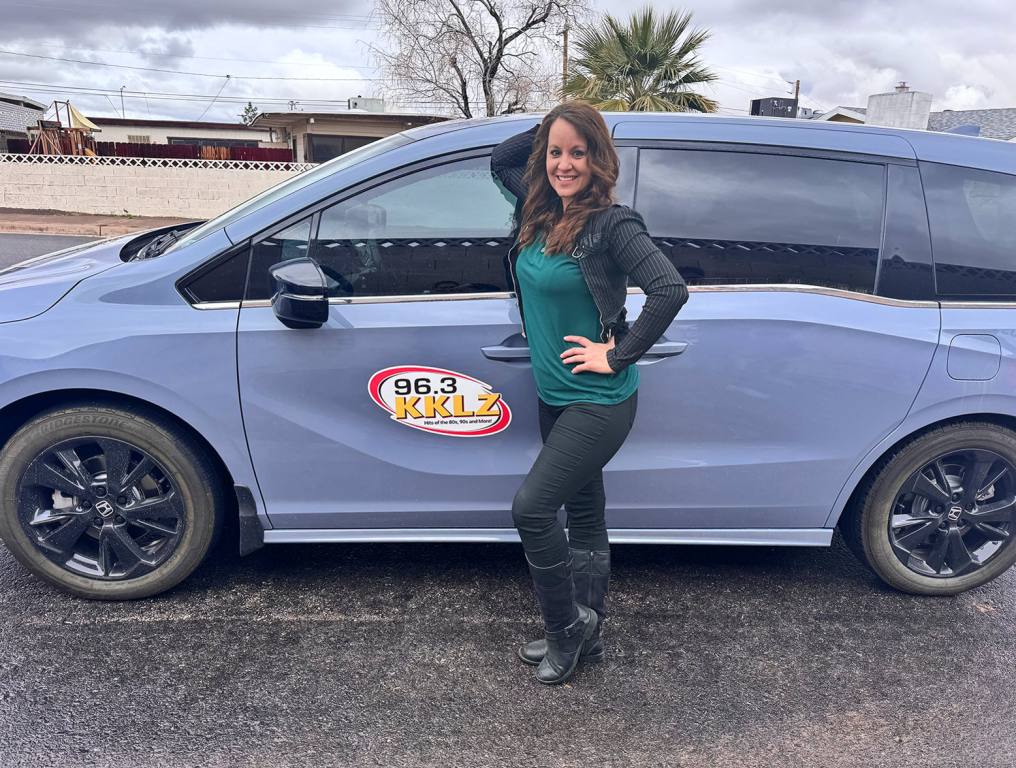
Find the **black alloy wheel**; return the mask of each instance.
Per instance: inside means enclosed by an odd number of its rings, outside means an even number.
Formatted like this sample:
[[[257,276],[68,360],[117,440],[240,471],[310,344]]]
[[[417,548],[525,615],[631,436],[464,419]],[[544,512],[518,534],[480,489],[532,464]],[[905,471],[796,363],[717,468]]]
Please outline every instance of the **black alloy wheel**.
[[[124,600],[152,596],[173,587],[193,572],[207,555],[221,531],[228,479],[221,476],[212,454],[195,436],[166,415],[124,404],[82,403],[45,410],[22,425],[0,450],[0,537],[17,560],[36,576],[68,592],[87,599]]]
[[[38,455],[25,472],[17,491],[19,518],[25,532],[49,560],[78,575],[103,580],[126,580],[152,572],[168,559],[178,545],[186,525],[181,499],[168,474],[151,455],[134,445],[107,437],[88,436],[60,442]]]
[[[855,492],[837,524],[849,548],[886,583],[905,592],[927,595],[954,595],[982,585],[1005,573],[1016,561],[1016,431],[996,422],[954,421],[931,428],[898,445],[876,462]]]
[[[1016,471],[1008,460],[989,450],[969,449],[948,453],[936,458],[907,478],[893,502],[889,525],[889,536],[895,554],[906,567],[921,575],[937,578],[962,576],[985,566],[1016,538]]]

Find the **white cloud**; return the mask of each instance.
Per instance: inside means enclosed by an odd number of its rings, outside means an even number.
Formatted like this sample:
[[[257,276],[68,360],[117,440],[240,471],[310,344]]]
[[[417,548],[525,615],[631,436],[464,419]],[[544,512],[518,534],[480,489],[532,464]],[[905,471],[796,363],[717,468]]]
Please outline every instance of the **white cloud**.
[[[289,98],[300,101],[305,110],[318,109],[310,100],[331,100],[338,109],[350,95],[378,95],[379,83],[366,47],[377,35],[369,20],[370,0],[310,0],[290,6],[264,0],[137,0],[128,5],[107,0],[8,0],[0,33],[0,49],[135,66],[211,74],[217,77],[139,71],[0,55],[0,80],[104,88],[112,94],[83,96],[71,88],[59,93],[44,93],[34,87],[0,83],[0,91],[20,93],[44,102],[68,96],[87,113],[110,115],[120,112],[119,89],[204,95],[205,99],[124,98],[127,115],[197,119],[229,74],[233,76],[221,94],[234,102],[214,105],[204,119],[235,121],[248,98],[266,111],[286,110]],[[933,110],[1016,106],[1016,46],[1012,45],[1012,18],[1006,4],[992,0],[966,0],[961,11],[943,0],[898,0],[891,4],[870,0],[815,2],[808,0],[716,0],[695,9],[694,23],[712,30],[701,57],[721,78],[705,92],[719,100],[725,114],[745,114],[751,98],[788,95],[790,80],[801,79],[802,104],[821,109],[865,105],[869,94],[890,91],[899,79],[934,96]],[[641,0],[593,0],[597,8],[622,16],[643,4]],[[334,81],[246,80],[240,76],[330,78]],[[275,97],[280,103],[259,102],[259,97]]]

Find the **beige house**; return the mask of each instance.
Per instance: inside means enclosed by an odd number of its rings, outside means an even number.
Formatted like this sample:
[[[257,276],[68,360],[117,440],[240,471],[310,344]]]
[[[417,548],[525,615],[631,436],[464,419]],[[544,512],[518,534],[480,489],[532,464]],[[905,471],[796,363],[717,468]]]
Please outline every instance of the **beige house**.
[[[865,123],[865,118],[866,108],[859,107],[837,106],[829,111],[818,115],[810,119],[821,121],[841,122],[859,124]]]
[[[358,111],[335,113],[288,112],[284,113],[262,113],[252,122],[252,127],[272,132],[272,140],[289,146],[293,149],[295,162],[323,162],[356,148],[406,129],[447,120],[446,116]]]
[[[95,141],[153,144],[196,144],[202,146],[241,147],[284,147],[288,145],[271,143],[270,130],[248,127],[242,123],[231,123],[146,119],[99,117],[87,118],[98,127],[99,132],[94,134]]]

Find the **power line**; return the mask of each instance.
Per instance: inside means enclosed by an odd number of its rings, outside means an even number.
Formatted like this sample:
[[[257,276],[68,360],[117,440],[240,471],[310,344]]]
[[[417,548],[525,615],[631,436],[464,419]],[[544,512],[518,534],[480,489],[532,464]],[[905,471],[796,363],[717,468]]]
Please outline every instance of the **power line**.
[[[118,53],[148,57],[156,57],[243,63],[261,63],[279,66],[285,66],[285,62],[274,60],[246,59],[223,57],[191,56],[169,53],[155,53],[117,49],[103,49],[85,48],[77,46],[69,46],[70,50],[94,53]],[[376,70],[377,66],[366,66],[330,61],[335,66],[347,69],[363,69]]]
[[[75,93],[82,96],[104,96],[108,94],[119,94],[120,90],[68,84],[49,84],[18,81],[0,80],[0,84],[6,87],[16,87],[21,91],[48,94],[60,94]],[[275,96],[239,95],[218,98],[218,102],[244,104],[248,101],[272,104],[287,104],[292,101],[309,106],[324,106],[345,104],[348,98],[334,99],[305,98],[291,96],[281,97]],[[188,101],[205,102],[215,98],[204,94],[196,94],[169,92],[124,90],[125,97],[135,99],[146,98],[165,101]],[[423,105],[446,105],[444,101],[429,101],[420,99],[401,101],[393,103]]]
[[[732,72],[741,74],[743,76],[751,76],[761,78],[773,82],[777,82],[781,84],[785,84],[791,81],[786,81],[785,79],[771,75],[765,75],[748,70],[735,68],[710,65],[710,68],[719,70]]]
[[[716,85],[720,85],[738,90],[748,94],[757,98],[766,98],[763,96],[759,96],[759,92],[746,89],[737,84],[727,81],[718,81]]]
[[[202,120],[207,113],[221,94],[223,90],[230,81],[230,76],[226,75],[223,83],[216,95],[209,103],[198,119],[198,121]]]
[[[49,56],[4,50],[0,50],[1,54],[72,63],[140,71],[154,72],[190,76],[197,76],[219,78],[230,76],[236,79],[266,81],[310,81],[343,82],[377,81],[383,78],[321,78],[287,77],[235,76],[219,74],[183,71],[159,68],[141,67],[58,57]]]

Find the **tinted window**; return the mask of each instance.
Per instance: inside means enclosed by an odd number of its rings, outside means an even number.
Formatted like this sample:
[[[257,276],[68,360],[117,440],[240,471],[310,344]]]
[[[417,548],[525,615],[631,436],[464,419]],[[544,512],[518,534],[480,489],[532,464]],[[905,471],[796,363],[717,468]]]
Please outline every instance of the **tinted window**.
[[[393,296],[444,293],[507,291],[504,257],[510,244],[509,237],[515,200],[491,175],[488,156],[459,161],[416,172],[366,191],[323,211],[312,254],[326,273],[339,283],[338,296]]]
[[[318,163],[325,162],[348,152],[376,141],[378,137],[340,136],[320,134],[307,134],[307,161]]]
[[[244,248],[206,269],[189,281],[184,290],[190,300],[197,303],[206,302],[240,301],[243,297],[249,254],[248,249]]]
[[[413,141],[400,132],[352,151],[310,170],[303,172],[268,189],[234,208],[190,231],[170,247],[167,252],[181,248],[233,223],[238,219],[337,172],[401,146]]]
[[[312,218],[311,216],[256,243],[253,247],[249,282],[246,295],[247,299],[269,299],[275,291],[274,283],[268,271],[271,266],[285,260],[307,256],[309,252]]]
[[[636,203],[653,237],[690,284],[724,284],[793,283],[819,285],[864,292],[873,292],[883,219],[885,166],[879,164],[782,155],[718,151],[649,149],[641,151]]]
[[[638,149],[635,147],[620,147],[616,149],[619,161],[619,174],[615,189],[615,197],[618,203],[633,207],[634,201]]]
[[[942,295],[1016,296],[1016,176],[931,163],[922,163],[920,167],[928,208],[937,290]]]

